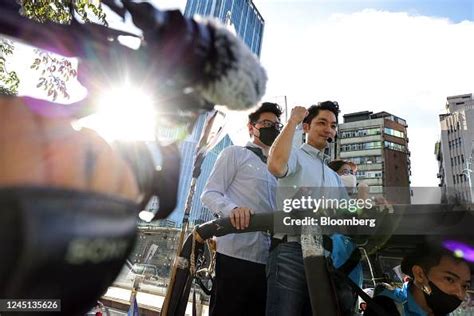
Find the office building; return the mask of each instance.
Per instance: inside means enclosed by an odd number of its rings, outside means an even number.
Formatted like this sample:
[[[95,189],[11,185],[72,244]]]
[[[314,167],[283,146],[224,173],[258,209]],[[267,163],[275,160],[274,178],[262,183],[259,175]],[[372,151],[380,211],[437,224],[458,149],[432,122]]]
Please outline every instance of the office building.
[[[405,120],[389,113],[385,112],[374,113],[369,111],[363,111],[344,115],[344,123],[339,124],[339,129],[337,143],[337,157],[354,162],[358,166],[357,177],[358,181],[363,181],[368,184],[370,195],[382,195],[392,202],[406,204],[410,203],[410,153],[408,149],[407,124]]]
[[[251,0],[188,0],[185,9],[185,16],[189,17],[194,15],[209,16],[215,17],[221,21],[234,28],[236,33],[258,57],[261,51],[264,26],[264,20]],[[186,202],[190,189],[195,150],[199,140],[205,121],[204,114],[198,120],[191,136],[184,141],[181,146],[181,168],[177,207],[174,212],[170,215],[169,219],[174,222],[179,227],[181,225]],[[189,220],[191,225],[198,224],[214,219],[213,214],[201,204],[200,197],[211,171],[218,156],[221,151],[232,144],[230,137],[226,135],[221,140],[207,155],[203,162],[201,174],[197,181],[192,204],[191,205],[191,211]]]
[[[472,186],[473,177],[472,173],[474,129],[474,100],[471,93],[447,97],[446,108],[446,113],[439,115],[440,126],[441,130],[441,139],[438,146],[436,154],[439,167],[438,177],[440,180],[440,185],[443,189],[446,195],[447,200],[451,202],[458,201],[465,201],[470,202],[474,201],[473,197]]]
[[[251,50],[255,54],[259,57],[261,52],[264,28],[264,19],[254,4],[251,0],[188,0],[185,9],[185,16],[201,15],[207,17],[215,17],[225,24],[229,25]]]
[[[195,157],[196,148],[201,136],[201,133],[204,127],[206,119],[206,115],[201,115],[197,121],[192,134],[182,142],[180,146],[181,160],[181,166],[178,193],[177,205],[175,209],[171,214],[168,219],[176,224],[177,228],[181,226],[188,196],[191,188],[191,183]],[[206,222],[214,218],[211,212],[201,204],[200,197],[206,182],[210,174],[220,152],[225,148],[233,144],[228,134],[224,136],[207,154],[201,166],[201,173],[197,181],[191,206],[190,221],[191,225]]]

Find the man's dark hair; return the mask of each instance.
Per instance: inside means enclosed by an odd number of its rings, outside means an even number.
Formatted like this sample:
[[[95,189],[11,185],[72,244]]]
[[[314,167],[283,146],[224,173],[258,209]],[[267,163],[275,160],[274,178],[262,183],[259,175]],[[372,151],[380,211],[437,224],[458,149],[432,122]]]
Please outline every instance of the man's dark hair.
[[[249,114],[248,118],[250,123],[254,123],[258,121],[262,113],[266,113],[267,112],[275,114],[279,120],[282,113],[282,109],[281,108],[278,104],[269,102],[265,102],[261,104],[261,105],[258,109],[253,112]]]
[[[311,105],[308,109],[309,114],[307,115],[303,121],[303,123],[307,123],[310,124],[314,117],[316,117],[319,113],[319,112],[323,110],[327,110],[333,112],[336,118],[336,122],[338,122],[338,116],[339,112],[340,112],[338,103],[335,101],[323,101],[325,102],[320,102],[316,105]]]
[[[444,256],[449,257],[453,259],[458,262],[465,261],[461,258],[456,257],[453,253],[447,250],[440,247],[435,247],[425,244],[421,244],[410,254],[404,257],[401,264],[401,271],[405,274],[409,276],[413,279],[412,267],[415,265],[422,267],[426,274],[430,271],[430,269],[438,265]]]

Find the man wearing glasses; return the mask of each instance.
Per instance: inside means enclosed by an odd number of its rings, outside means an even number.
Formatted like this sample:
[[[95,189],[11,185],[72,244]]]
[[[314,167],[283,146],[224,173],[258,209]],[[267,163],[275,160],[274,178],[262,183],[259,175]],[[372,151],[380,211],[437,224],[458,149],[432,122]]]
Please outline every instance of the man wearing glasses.
[[[283,126],[279,121],[282,112],[278,104],[265,102],[258,109],[249,115],[248,130],[251,140],[245,147],[233,146],[224,149],[218,158],[201,197],[201,202],[217,216],[222,217],[229,216],[233,226],[238,229],[245,229],[249,225],[251,213],[273,212],[276,208],[276,202],[275,193],[277,180],[267,169],[266,162],[269,149]],[[265,265],[267,261],[270,245],[270,237],[260,231],[251,233],[231,234],[217,238],[216,274],[214,282],[214,292],[211,297],[210,315],[264,315],[266,303],[266,284]]]

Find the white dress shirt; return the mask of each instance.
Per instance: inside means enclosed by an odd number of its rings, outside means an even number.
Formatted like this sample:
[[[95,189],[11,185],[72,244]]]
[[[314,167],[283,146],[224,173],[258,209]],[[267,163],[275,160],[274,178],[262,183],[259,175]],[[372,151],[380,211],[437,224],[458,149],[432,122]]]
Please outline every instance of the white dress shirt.
[[[254,213],[260,213],[273,212],[276,208],[275,192],[278,180],[268,171],[267,167],[256,154],[244,147],[238,146],[232,146],[223,150],[219,156],[212,171],[201,197],[202,203],[217,215],[228,217],[233,209],[237,207],[246,207],[252,209]],[[266,264],[271,240],[267,234],[260,232],[231,234],[217,238],[217,252],[236,258],[246,260],[257,263]],[[259,147],[255,144],[248,142],[246,146]]]

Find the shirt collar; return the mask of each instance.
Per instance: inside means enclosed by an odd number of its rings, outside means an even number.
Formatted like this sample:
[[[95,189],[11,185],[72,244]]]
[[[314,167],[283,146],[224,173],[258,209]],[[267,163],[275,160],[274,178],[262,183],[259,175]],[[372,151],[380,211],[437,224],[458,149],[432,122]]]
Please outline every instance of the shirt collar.
[[[248,146],[261,149],[263,155],[266,156],[265,151],[262,147],[252,142],[248,141],[246,145],[247,146]]]
[[[303,143],[300,148],[312,157],[318,159],[319,159],[325,163],[326,164],[330,161],[330,157],[318,149],[306,143]]]
[[[409,315],[420,316],[426,316],[427,314],[416,302],[411,292],[411,288],[412,284],[409,284],[407,288],[407,297],[406,310],[410,312]]]

